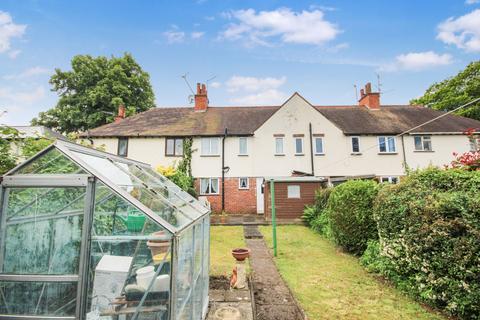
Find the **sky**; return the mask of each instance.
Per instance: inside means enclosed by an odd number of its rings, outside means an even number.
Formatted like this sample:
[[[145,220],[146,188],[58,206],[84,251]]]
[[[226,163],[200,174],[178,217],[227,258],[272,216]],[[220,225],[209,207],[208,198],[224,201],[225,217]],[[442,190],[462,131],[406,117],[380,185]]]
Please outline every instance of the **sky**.
[[[379,78],[382,104],[406,104],[410,99],[420,96],[433,83],[454,75],[480,56],[480,0],[324,1],[248,1],[210,0],[168,1],[124,0],[80,1],[0,0],[0,123],[11,125],[26,125],[40,112],[54,107],[58,98],[48,81],[55,68],[69,71],[71,58],[79,54],[119,56],[128,51],[150,76],[158,107],[173,106],[189,106],[190,91],[182,76],[194,87],[197,82],[207,83],[210,106],[243,105],[279,105],[296,91],[315,105],[356,104],[355,84],[359,90],[369,81],[377,91]]]

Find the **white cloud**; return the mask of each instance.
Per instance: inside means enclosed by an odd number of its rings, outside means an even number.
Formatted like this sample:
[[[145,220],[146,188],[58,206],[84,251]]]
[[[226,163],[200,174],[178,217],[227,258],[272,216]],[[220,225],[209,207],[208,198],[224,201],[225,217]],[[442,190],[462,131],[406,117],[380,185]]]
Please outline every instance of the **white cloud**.
[[[25,70],[22,72],[18,74],[7,75],[3,77],[3,78],[7,80],[24,79],[34,77],[39,75],[43,75],[51,73],[51,70],[41,67],[37,66]]]
[[[261,11],[257,13],[254,9],[241,10],[228,12],[223,15],[225,18],[238,20],[236,23],[231,23],[220,35],[220,39],[235,40],[244,39],[248,45],[270,45],[269,40],[279,38],[284,43],[307,44],[320,45],[332,40],[341,32],[336,25],[324,19],[324,15],[323,11],[317,9],[310,11],[305,10],[300,12],[295,12],[288,8],[281,8],[273,11]]]
[[[0,11],[0,53],[6,53],[6,52],[10,53],[10,57],[15,58],[18,53],[16,49],[11,51],[11,40],[14,38],[19,38],[23,36],[25,32],[27,26],[25,25],[15,24],[12,19],[8,12]]]
[[[404,70],[415,71],[419,71],[436,67],[440,66],[444,66],[453,63],[453,57],[449,54],[438,54],[432,51],[428,51],[424,52],[413,52],[399,55],[395,58],[395,62],[381,66],[379,69],[382,71],[390,72]]]
[[[480,0],[466,0],[465,3],[465,4],[470,5],[471,5],[475,4],[480,3]]]
[[[21,52],[21,50],[17,50],[19,49],[15,50],[11,50],[8,52],[8,56],[12,59],[16,59],[16,58]]]
[[[41,100],[45,97],[45,90],[42,86],[38,86],[32,91],[18,91],[13,89],[9,87],[0,88],[0,103],[2,107],[8,110],[10,106],[16,107],[17,106],[31,105]]]
[[[219,82],[213,82],[209,84],[209,87],[213,88],[217,89],[215,88],[219,88],[221,87],[221,83]]]
[[[163,34],[167,40],[167,41],[169,44],[178,43],[182,43],[185,39],[185,33],[181,31],[172,30],[168,30],[170,31],[163,32]]]
[[[192,32],[191,34],[191,38],[194,39],[198,39],[204,36],[205,32]]]
[[[235,96],[230,99],[230,102],[243,105],[277,104],[280,103],[286,99],[286,94],[278,89],[285,83],[287,79],[285,76],[277,78],[271,77],[259,78],[255,77],[233,76],[225,83],[228,92],[235,95]]]
[[[457,18],[450,17],[439,25],[437,38],[447,44],[452,44],[468,52],[480,52],[480,8]]]

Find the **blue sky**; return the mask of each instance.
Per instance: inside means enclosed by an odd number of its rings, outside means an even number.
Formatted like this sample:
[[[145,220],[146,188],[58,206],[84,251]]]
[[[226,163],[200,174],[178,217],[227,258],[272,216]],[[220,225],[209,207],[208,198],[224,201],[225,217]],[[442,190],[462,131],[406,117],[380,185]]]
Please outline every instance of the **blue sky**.
[[[236,105],[279,104],[296,90],[314,104],[355,104],[354,84],[360,87],[370,80],[376,86],[378,73],[382,84],[382,104],[402,104],[422,94],[430,84],[455,74],[480,56],[480,0],[368,1],[221,1],[205,0],[183,1],[35,1],[1,0],[0,5],[0,112],[7,111],[0,118],[0,122],[12,125],[26,124],[39,112],[53,107],[57,99],[56,94],[50,91],[48,80],[54,68],[68,69],[71,58],[77,54],[117,56],[129,51],[150,75],[158,106],[188,106],[189,91],[181,77],[186,72],[191,85],[215,77],[209,84],[210,105]]]

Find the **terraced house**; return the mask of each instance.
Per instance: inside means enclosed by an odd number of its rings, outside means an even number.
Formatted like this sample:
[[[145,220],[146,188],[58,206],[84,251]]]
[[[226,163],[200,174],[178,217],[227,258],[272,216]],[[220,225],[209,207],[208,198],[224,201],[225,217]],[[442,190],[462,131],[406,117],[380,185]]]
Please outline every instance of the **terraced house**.
[[[233,213],[264,213],[267,201],[264,196],[264,181],[273,178],[288,182],[284,197],[302,199],[305,193],[313,195],[307,183],[317,183],[323,179],[332,183],[354,177],[372,177],[384,182],[396,183],[405,174],[407,168],[415,169],[431,165],[442,166],[451,162],[453,152],[465,152],[471,149],[470,141],[464,133],[468,128],[480,128],[480,122],[455,115],[441,117],[444,113],[421,106],[407,105],[381,105],[379,92],[372,92],[370,83],[362,90],[358,105],[331,106],[313,105],[296,92],[280,106],[220,107],[210,107],[205,86],[198,84],[194,107],[182,107],[172,108],[160,107],[126,118],[121,110],[116,121],[84,133],[82,137],[88,139],[95,145],[105,145],[106,151],[154,165],[172,165],[182,157],[184,137],[193,137],[192,173],[196,180],[196,187],[199,195],[207,197],[216,213],[223,210]],[[436,120],[421,126],[432,119]]]

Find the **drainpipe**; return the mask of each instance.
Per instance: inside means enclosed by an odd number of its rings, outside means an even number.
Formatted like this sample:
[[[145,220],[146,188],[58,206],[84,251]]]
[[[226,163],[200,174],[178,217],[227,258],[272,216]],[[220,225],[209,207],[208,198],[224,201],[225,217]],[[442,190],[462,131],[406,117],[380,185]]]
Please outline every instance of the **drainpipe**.
[[[313,124],[309,123],[309,133],[310,145],[310,149],[311,167],[311,172],[312,176],[315,176],[314,169],[314,163],[313,146],[313,142],[312,125]]]
[[[405,148],[404,137],[404,135],[401,135],[402,148],[403,158],[403,164],[405,172],[407,172],[408,164],[407,164]]]
[[[225,167],[225,140],[228,134],[228,130],[229,129],[225,128],[224,135],[222,139],[222,214],[225,210],[225,172],[228,171],[229,167]]]

